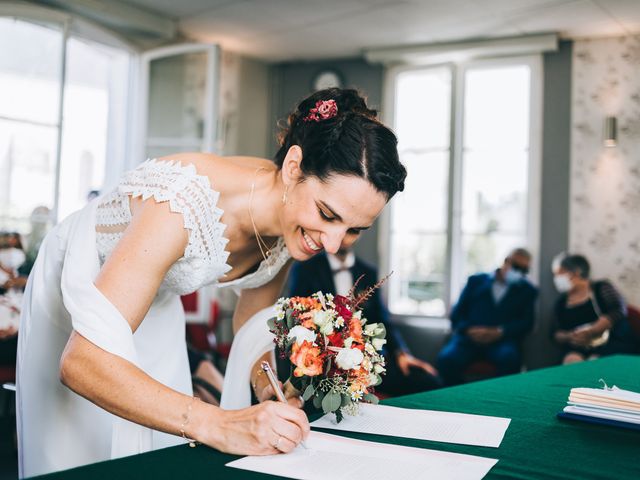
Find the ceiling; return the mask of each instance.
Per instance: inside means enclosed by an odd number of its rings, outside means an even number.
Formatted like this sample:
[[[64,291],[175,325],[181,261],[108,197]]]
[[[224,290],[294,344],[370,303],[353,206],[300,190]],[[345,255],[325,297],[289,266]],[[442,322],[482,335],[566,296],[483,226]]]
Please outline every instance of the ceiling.
[[[357,56],[365,49],[518,35],[545,32],[557,32],[564,38],[619,36],[640,32],[640,0],[178,0],[125,0],[130,4],[176,19],[183,34],[195,40],[218,43],[227,49],[271,62]]]

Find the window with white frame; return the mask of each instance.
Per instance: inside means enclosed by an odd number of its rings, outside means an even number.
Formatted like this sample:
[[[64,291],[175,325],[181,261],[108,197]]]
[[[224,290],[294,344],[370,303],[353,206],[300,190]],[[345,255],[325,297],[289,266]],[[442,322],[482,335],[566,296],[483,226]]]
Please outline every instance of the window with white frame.
[[[475,272],[491,270],[500,264],[510,249],[521,245],[536,251],[537,241],[537,219],[539,215],[538,186],[538,139],[540,63],[539,56],[430,67],[397,69],[391,72],[394,93],[393,118],[401,160],[408,169],[405,191],[394,198],[390,206],[387,266],[395,272],[389,279],[389,308],[396,314],[442,317],[447,315],[468,276]]]
[[[127,139],[127,96],[131,55],[127,49],[111,46],[74,33],[72,21],[55,18],[45,22],[39,14],[36,20],[25,18],[0,17],[0,45],[11,47],[0,49],[0,183],[0,229],[28,233],[30,213],[37,207],[46,207],[53,212],[52,217],[62,218],[83,206],[90,191],[102,188],[108,168],[119,169],[122,163]]]

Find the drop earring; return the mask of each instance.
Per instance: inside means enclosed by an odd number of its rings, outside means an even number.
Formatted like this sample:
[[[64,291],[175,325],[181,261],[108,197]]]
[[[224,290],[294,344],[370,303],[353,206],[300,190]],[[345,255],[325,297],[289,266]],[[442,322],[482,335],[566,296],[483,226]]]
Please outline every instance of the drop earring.
[[[287,187],[286,185],[284,192],[283,191],[282,202],[284,204],[286,204],[287,198],[288,185]]]

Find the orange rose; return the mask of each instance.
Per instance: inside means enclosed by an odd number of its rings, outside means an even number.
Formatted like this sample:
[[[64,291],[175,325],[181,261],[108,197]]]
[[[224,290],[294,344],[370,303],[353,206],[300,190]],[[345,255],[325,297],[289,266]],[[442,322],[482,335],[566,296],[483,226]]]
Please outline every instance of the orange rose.
[[[359,343],[363,343],[363,339],[362,335],[363,331],[361,321],[355,318],[352,318],[349,323],[349,336],[353,338],[355,342]]]
[[[321,308],[321,304],[317,299],[310,297],[292,297],[290,300],[292,304],[298,304],[306,310],[317,310]]]
[[[323,361],[320,348],[305,340],[301,345],[294,343],[292,347],[292,352],[289,360],[297,367],[294,371],[294,376],[299,377],[304,375],[311,376],[316,376],[322,373],[323,367]]]
[[[355,376],[351,377],[351,382],[350,389],[352,392],[359,391],[363,391],[364,394],[368,393],[369,379],[369,372],[362,368],[361,368]]]
[[[313,312],[306,312],[298,316],[299,321],[301,321],[301,325],[308,329],[317,330],[316,326],[313,320]]]

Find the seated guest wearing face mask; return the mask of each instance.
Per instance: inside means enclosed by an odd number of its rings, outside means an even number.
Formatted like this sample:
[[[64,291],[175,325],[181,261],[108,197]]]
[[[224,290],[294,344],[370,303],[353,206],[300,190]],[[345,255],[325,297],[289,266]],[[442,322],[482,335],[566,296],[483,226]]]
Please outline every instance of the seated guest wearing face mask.
[[[461,383],[463,373],[473,361],[484,358],[494,364],[498,375],[504,375],[519,372],[521,367],[520,344],[533,325],[534,304],[538,291],[526,277],[531,260],[531,254],[525,249],[519,248],[512,251],[500,268],[491,273],[481,273],[470,276],[458,300],[451,313],[452,337],[438,355],[438,369],[445,382],[450,385]]]
[[[552,326],[551,336],[562,348],[562,363],[565,364],[617,353],[630,353],[634,352],[633,336],[626,315],[626,307],[624,299],[608,280],[590,281],[590,264],[583,255],[568,255],[562,254],[553,261],[554,284],[560,295],[555,306],[555,321]]]

